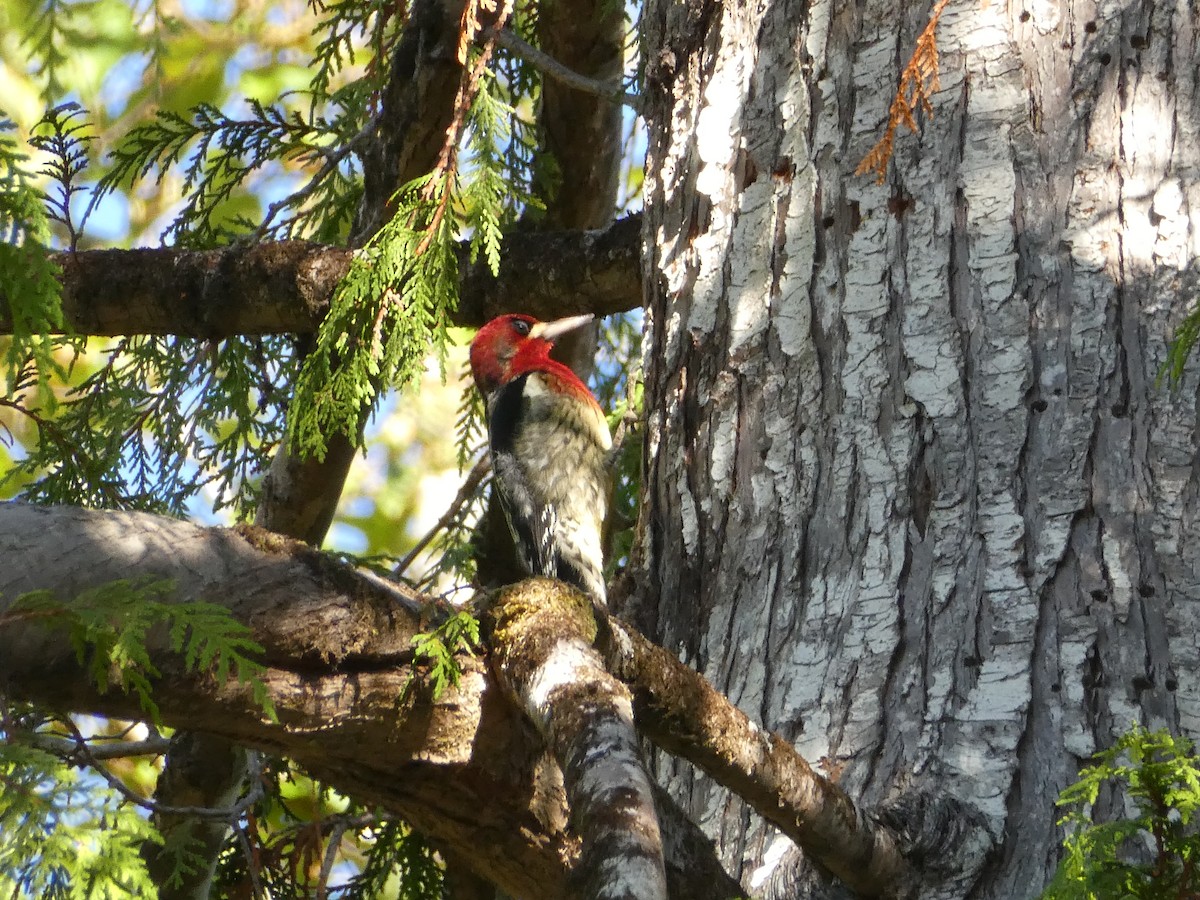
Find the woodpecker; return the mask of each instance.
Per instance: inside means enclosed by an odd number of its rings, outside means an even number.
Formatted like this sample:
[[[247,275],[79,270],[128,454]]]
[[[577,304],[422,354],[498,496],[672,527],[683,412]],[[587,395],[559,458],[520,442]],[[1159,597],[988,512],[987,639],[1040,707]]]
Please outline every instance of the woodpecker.
[[[510,314],[495,318],[479,330],[470,347],[470,361],[475,383],[485,400],[494,482],[523,564],[530,574],[556,578],[582,589],[602,609],[605,604],[601,532],[609,498],[607,460],[612,438],[600,406],[591,392],[567,366],[549,357],[555,339],[593,319],[589,314],[543,323],[528,315]]]

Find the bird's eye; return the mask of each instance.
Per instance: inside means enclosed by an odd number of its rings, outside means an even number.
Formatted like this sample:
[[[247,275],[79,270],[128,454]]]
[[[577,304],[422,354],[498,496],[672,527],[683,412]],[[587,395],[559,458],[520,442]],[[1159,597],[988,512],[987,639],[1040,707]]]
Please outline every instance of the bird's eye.
[[[518,334],[523,337],[528,335],[530,332],[530,326],[528,322],[518,319],[513,319],[513,327]]]

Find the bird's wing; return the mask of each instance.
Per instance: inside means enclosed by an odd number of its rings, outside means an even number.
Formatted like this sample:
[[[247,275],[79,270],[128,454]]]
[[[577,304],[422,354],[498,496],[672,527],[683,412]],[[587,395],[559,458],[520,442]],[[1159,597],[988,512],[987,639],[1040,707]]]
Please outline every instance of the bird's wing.
[[[526,377],[522,376],[499,389],[491,400],[489,411],[489,434],[494,480],[505,514],[523,562],[530,573],[553,578],[557,576],[558,563],[554,548],[556,517],[555,509],[533,491],[528,473],[515,452],[515,445],[518,436]]]

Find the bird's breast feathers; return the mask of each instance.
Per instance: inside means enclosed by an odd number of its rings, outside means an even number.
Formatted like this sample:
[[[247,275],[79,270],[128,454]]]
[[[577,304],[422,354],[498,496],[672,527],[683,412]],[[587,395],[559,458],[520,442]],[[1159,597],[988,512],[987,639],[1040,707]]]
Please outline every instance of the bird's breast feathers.
[[[578,423],[599,448],[606,453],[611,449],[612,443],[610,433],[602,411],[590,393],[580,387],[565,383],[555,376],[539,372],[532,372],[526,378],[522,393],[529,412],[529,421],[556,420],[568,426]]]

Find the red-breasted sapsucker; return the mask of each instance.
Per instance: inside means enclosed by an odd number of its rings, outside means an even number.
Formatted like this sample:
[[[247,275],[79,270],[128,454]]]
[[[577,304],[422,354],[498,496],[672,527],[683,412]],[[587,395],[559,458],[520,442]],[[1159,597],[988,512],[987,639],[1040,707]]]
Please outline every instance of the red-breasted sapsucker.
[[[532,574],[556,578],[580,588],[603,608],[606,599],[601,533],[609,496],[607,459],[612,443],[605,417],[593,394],[567,366],[548,357],[554,342],[561,335],[589,322],[590,314],[545,323],[526,315],[510,314],[495,318],[478,331],[470,347],[470,360],[475,383],[485,399],[494,482],[525,568]]]

